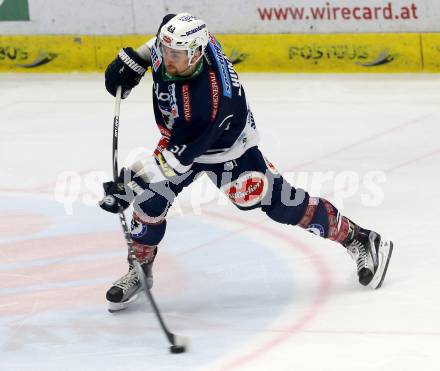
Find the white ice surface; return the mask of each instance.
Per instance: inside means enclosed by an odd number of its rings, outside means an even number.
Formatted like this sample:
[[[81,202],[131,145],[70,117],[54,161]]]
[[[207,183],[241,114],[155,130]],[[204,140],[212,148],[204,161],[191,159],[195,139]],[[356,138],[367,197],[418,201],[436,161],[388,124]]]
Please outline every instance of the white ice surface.
[[[0,371],[103,370],[294,370],[303,371],[440,370],[440,315],[440,250],[438,246],[440,198],[440,75],[240,75],[262,136],[261,149],[286,177],[343,207],[343,213],[364,226],[371,227],[395,240],[395,250],[385,283],[378,292],[361,287],[357,282],[354,264],[341,247],[296,228],[276,224],[259,211],[239,212],[203,178],[183,193],[168,217],[168,229],[155,265],[155,297],[172,332],[192,338],[192,352],[180,355],[169,355],[166,342],[146,301],[140,300],[123,313],[112,315],[106,311],[105,290],[126,270],[125,247],[117,217],[103,212],[96,205],[100,180],[111,178],[111,152],[113,100],[104,89],[102,75],[0,75]],[[159,138],[151,108],[151,80],[146,78],[121,105],[120,160],[122,164],[133,148],[151,150]],[[373,189],[363,182],[372,174],[379,174]],[[375,194],[378,206],[365,206],[365,200]],[[319,187],[318,177],[326,172],[328,179]]]

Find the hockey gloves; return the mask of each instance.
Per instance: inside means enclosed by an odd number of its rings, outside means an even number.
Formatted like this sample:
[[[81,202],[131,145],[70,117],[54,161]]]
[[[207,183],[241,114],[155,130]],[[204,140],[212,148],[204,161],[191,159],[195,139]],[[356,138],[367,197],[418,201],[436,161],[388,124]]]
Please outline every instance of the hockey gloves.
[[[104,194],[104,198],[99,202],[99,206],[106,211],[113,213],[117,213],[126,209],[137,195],[143,192],[147,185],[137,177],[133,180],[133,173],[128,169],[122,168],[120,174],[116,180],[104,183],[103,182]]]
[[[121,50],[118,55],[117,58],[110,63],[105,72],[105,85],[107,90],[111,95],[116,96],[117,87],[121,85],[122,91],[122,99],[126,98],[144,75],[147,69],[150,65],[150,63],[144,60],[132,48],[128,47]]]

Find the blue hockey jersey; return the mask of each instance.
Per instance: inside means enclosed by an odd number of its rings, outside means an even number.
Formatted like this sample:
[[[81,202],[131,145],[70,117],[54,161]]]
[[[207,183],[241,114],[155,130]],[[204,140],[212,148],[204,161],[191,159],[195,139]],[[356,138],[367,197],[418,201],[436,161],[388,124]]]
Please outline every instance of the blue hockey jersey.
[[[225,56],[218,41],[210,33],[210,39],[205,51],[202,61],[192,76],[186,78],[170,76],[166,73],[159,47],[155,42],[151,48],[153,84],[153,103],[156,122],[162,135],[162,139],[155,152],[156,161],[166,177],[182,174],[190,170],[193,162],[206,163],[218,163],[228,161],[239,157],[249,148],[257,144],[258,137],[252,115],[247,104],[245,94],[233,65]]]

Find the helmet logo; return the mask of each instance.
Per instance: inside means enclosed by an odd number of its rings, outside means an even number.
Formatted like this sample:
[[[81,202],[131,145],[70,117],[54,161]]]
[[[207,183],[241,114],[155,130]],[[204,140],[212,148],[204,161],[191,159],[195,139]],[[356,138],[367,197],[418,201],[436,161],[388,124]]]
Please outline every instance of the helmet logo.
[[[206,28],[206,24],[202,24],[195,28],[186,32],[186,36],[188,36],[197,32],[205,28]]]
[[[188,46],[188,48],[192,50],[196,48],[197,46],[197,39],[194,39]]]
[[[163,37],[164,44],[165,43],[169,45],[170,45],[172,40],[171,39],[169,36],[165,35]]]
[[[197,17],[187,14],[186,15],[182,15],[179,19],[181,21],[192,22],[190,21],[197,20]]]
[[[175,29],[176,28],[172,25],[169,25],[167,28],[167,29],[170,33],[174,33]]]

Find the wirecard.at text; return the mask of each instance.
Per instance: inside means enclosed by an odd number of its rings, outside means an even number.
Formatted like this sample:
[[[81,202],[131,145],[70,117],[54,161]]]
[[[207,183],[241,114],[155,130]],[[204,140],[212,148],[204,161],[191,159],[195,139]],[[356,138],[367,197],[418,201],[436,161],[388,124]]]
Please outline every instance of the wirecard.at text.
[[[388,21],[399,20],[415,20],[419,19],[417,4],[411,3],[406,6],[401,6],[397,7],[390,2],[383,6],[370,6],[366,5],[346,6],[334,6],[328,1],[322,6],[298,7],[294,6],[288,7],[258,7],[257,11],[261,21],[299,21],[303,20],[332,21],[336,20],[341,21],[369,21],[384,20]]]

